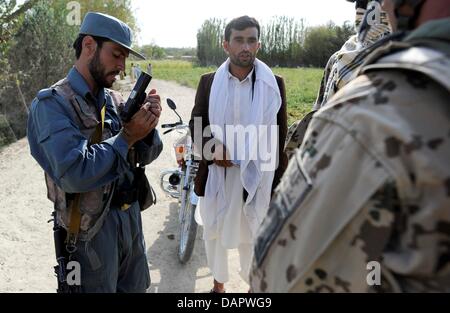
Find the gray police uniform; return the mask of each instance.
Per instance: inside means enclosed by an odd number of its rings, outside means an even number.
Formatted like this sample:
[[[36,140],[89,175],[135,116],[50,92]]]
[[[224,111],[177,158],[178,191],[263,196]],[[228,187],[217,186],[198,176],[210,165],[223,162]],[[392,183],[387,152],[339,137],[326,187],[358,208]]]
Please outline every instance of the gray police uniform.
[[[71,256],[81,264],[81,289],[85,292],[143,292],[150,286],[150,279],[141,219],[139,203],[135,200],[128,209],[122,211],[122,205],[112,200],[115,192],[134,179],[129,160],[128,145],[121,133],[121,122],[117,111],[124,100],[112,90],[100,89],[96,96],[91,93],[85,80],[74,67],[65,78],[48,89],[40,91],[31,106],[27,130],[31,153],[45,171],[48,198],[54,203],[58,224],[69,230],[71,219],[71,209],[76,194],[80,195],[79,209],[81,216],[76,252]],[[88,13],[82,26],[83,32],[87,33],[95,25],[108,25],[113,31],[118,25],[125,34],[113,34],[114,40],[123,42],[122,37],[127,37],[131,43],[126,25],[111,17],[102,14]],[[157,157],[161,150],[161,146],[156,144],[157,133],[153,131],[150,136],[136,146],[135,153],[140,164],[147,164]],[[98,129],[98,124],[102,125],[100,143],[95,143],[91,140]],[[109,38],[111,34],[106,33],[102,36]],[[101,113],[103,108],[105,113],[103,119]],[[97,29],[104,30],[104,26]]]

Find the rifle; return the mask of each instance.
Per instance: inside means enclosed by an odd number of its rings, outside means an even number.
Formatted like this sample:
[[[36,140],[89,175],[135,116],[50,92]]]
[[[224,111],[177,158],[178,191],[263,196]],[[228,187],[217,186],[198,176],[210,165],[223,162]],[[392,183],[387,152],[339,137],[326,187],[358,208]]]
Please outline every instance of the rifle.
[[[52,214],[54,236],[54,240],[57,264],[54,268],[57,279],[58,286],[57,289],[57,293],[80,293],[80,286],[73,285],[73,287],[67,283],[67,265],[70,260],[70,255],[66,248],[66,242],[67,232],[62,226],[58,225],[56,215],[56,210]]]
[[[142,71],[131,93],[120,114],[120,116],[123,122],[129,122],[135,113],[137,113],[141,106],[145,100],[147,95],[146,95],[145,91],[149,84],[152,78],[152,76]]]

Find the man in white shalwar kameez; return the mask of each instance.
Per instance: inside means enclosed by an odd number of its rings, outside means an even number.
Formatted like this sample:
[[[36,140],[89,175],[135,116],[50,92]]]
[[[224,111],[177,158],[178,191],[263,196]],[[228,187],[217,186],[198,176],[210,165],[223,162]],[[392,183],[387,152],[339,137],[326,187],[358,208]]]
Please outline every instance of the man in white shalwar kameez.
[[[208,115],[213,139],[210,143],[215,147],[212,156],[213,163],[208,166],[208,172],[204,196],[200,197],[196,213],[196,221],[205,228],[203,234],[208,264],[214,278],[214,287],[211,292],[225,292],[224,284],[229,280],[228,265],[228,249],[238,249],[240,260],[240,275],[248,283],[249,268],[253,253],[253,244],[259,227],[268,209],[276,170],[279,163],[279,146],[278,113],[282,105],[281,93],[279,83],[269,67],[255,57],[260,46],[259,37],[259,24],[255,19],[245,16],[233,20],[226,27],[223,47],[229,57],[215,73],[211,86],[209,97],[209,111]]]

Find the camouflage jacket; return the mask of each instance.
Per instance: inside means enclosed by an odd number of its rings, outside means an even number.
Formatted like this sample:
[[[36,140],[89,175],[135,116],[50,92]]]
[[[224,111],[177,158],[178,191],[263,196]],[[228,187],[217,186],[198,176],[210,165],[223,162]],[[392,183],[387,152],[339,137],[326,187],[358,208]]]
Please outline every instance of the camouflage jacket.
[[[420,41],[417,37],[413,47],[407,43],[392,44],[375,51],[364,67],[361,75],[337,93],[328,105],[317,112],[313,117],[301,146],[294,155],[279,185],[257,240],[250,278],[252,289],[257,292],[289,292],[450,291],[450,81],[450,54],[418,45]],[[434,21],[432,27],[440,28],[442,21]],[[440,36],[448,37],[450,32],[441,32]]]

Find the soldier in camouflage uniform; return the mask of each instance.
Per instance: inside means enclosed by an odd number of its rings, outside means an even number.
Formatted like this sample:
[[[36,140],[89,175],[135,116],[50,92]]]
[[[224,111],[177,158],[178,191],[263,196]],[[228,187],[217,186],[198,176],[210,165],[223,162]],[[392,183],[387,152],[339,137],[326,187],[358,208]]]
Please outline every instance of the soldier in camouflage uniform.
[[[355,2],[356,13],[355,22],[355,31],[357,32],[346,41],[339,51],[335,52],[330,58],[326,65],[314,108],[316,110],[323,106],[338,90],[342,88],[355,77],[366,56],[370,53],[372,46],[381,39],[387,36],[392,32],[386,12],[382,10],[380,4],[381,0],[346,0],[350,2]]]
[[[401,41],[389,43],[373,52],[362,68],[360,75],[337,93],[330,102],[313,116],[302,144],[293,157],[277,189],[268,214],[261,227],[255,248],[255,255],[250,276],[252,289],[257,292],[393,292],[450,291],[450,43],[450,0],[385,0],[383,5],[389,14],[392,25],[400,30],[415,29],[405,33]]]
[[[379,4],[380,0],[373,1],[363,0],[346,0],[351,2],[355,2],[356,13],[355,22],[355,28],[356,34],[350,37],[344,44],[341,49],[332,55],[326,65],[317,98],[312,111],[305,116],[301,121],[298,121],[289,127],[285,147],[285,151],[290,159],[296,149],[300,147],[303,138],[308,124],[313,114],[322,106],[340,89],[353,79],[357,73],[364,60],[379,43],[377,43],[391,33],[391,30],[386,13],[381,8]],[[379,21],[370,22],[372,16],[379,16]]]

